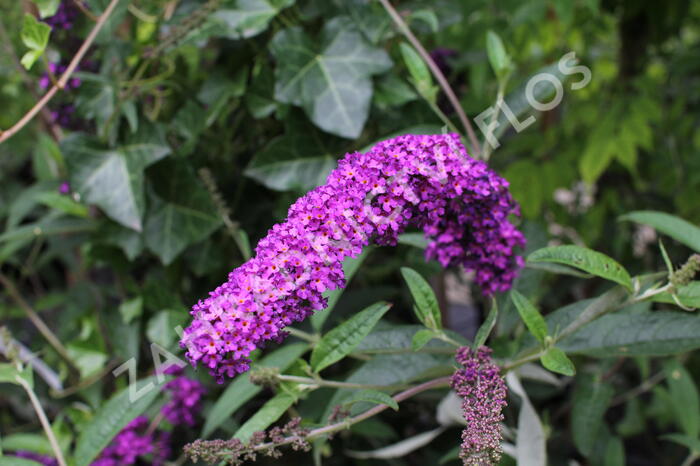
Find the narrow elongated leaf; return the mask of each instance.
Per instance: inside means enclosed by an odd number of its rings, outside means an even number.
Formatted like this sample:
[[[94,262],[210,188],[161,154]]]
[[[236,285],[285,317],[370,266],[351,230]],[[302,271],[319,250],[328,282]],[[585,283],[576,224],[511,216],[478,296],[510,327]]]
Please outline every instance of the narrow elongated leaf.
[[[313,370],[317,372],[342,359],[358,346],[361,341],[368,335],[374,326],[390,308],[391,304],[380,302],[372,305],[356,314],[347,321],[332,330],[325,335],[319,343],[315,346],[311,356],[311,363]]]
[[[382,459],[401,458],[416,450],[427,445],[445,430],[444,426],[410,437],[394,444],[372,451],[357,451],[351,450],[347,451],[348,456],[359,459],[371,459],[369,458]]]
[[[535,338],[541,343],[543,343],[548,334],[547,324],[537,308],[524,296],[516,290],[511,290],[511,298],[517,309],[524,323]]]
[[[424,347],[426,344],[434,338],[436,338],[436,332],[430,329],[422,329],[415,333],[411,341],[411,347],[413,351],[417,351]]]
[[[412,269],[402,266],[401,271],[402,275],[407,284],[415,302],[415,308],[416,314],[420,321],[427,327],[431,329],[440,329],[442,326],[440,308],[435,294],[430,285],[419,273]]]
[[[635,211],[628,214],[621,216],[620,220],[645,224],[668,236],[700,253],[700,227],[692,224],[683,219],[667,213],[656,211]]]
[[[498,315],[498,306],[496,300],[492,300],[492,306],[485,320],[480,327],[474,339],[473,348],[476,349],[483,345],[484,345],[495,325]],[[545,334],[546,332],[546,326],[545,328]]]
[[[687,307],[696,308],[700,308],[700,281],[693,281],[687,285],[678,289],[675,294],[680,303]],[[670,293],[666,292],[654,296],[652,299],[656,302],[660,302],[672,304],[676,304],[676,303],[673,297]]]
[[[343,401],[343,406],[349,406],[360,401],[386,405],[396,411],[399,411],[399,405],[392,397],[385,393],[375,390],[360,390],[362,391],[357,391]]]
[[[678,361],[670,361],[665,368],[670,395],[672,402],[676,421],[686,434],[692,438],[697,438],[700,433],[700,395],[691,375],[688,372]]]
[[[275,95],[278,101],[301,106],[316,125],[325,131],[347,138],[356,138],[361,132],[368,115],[373,86],[370,76],[387,70],[391,65],[391,60],[384,50],[370,45],[347,18],[338,17],[331,20],[325,24],[318,41],[314,41],[299,27],[288,28],[276,34],[270,45],[270,50],[277,61]]]
[[[602,425],[605,412],[614,393],[614,388],[605,382],[597,381],[587,375],[577,380],[577,388],[574,393],[571,423],[575,445],[585,457],[591,454],[598,432]]]
[[[130,387],[127,387],[118,393],[100,408],[95,415],[83,428],[78,440],[75,452],[76,466],[88,466],[110,442],[117,433],[135,418],[143,413],[158,395],[160,390],[156,385],[156,376],[140,380],[136,384],[136,393],[139,393],[152,383],[153,385],[145,394],[134,401],[130,401]]]
[[[659,311],[651,313],[621,315],[616,313],[604,316],[585,326],[580,330],[559,342],[557,346],[568,353],[581,353],[601,357],[628,356],[662,356],[678,354],[700,348],[700,320],[697,316],[682,312]]]
[[[597,276],[613,281],[631,289],[631,278],[628,272],[617,262],[611,258],[601,253],[583,247],[572,245],[567,245],[563,246],[557,246],[540,249],[530,254],[527,259],[530,262],[551,262],[558,263],[574,267],[580,269]]]
[[[487,53],[490,63],[498,79],[501,80],[505,78],[511,69],[512,65],[510,57],[507,53],[500,37],[494,31],[489,30],[486,37]]]
[[[346,258],[343,262],[343,269],[345,278],[346,286],[342,288],[337,288],[326,293],[326,297],[328,298],[328,304],[325,310],[314,313],[311,318],[312,327],[316,330],[320,330],[339,300],[347,286],[365,259],[372,249],[371,247],[365,247],[358,257],[354,258],[350,257]]]
[[[554,347],[550,347],[540,358],[541,362],[544,367],[553,372],[559,373],[563,375],[570,376],[575,375],[575,367],[571,361],[561,349]]]
[[[0,455],[0,463],[4,466],[38,466],[42,464],[36,461],[10,455]]]
[[[249,372],[239,376],[227,387],[211,408],[207,415],[201,436],[206,439],[224,422],[243,405],[261,391],[262,387],[252,384],[249,380]],[[286,345],[272,352],[261,359],[253,363],[253,367],[274,367],[283,372],[299,357],[309,348],[305,343],[295,343]]]
[[[285,412],[290,407],[295,403],[299,396],[295,394],[286,391],[277,394],[269,400],[249,419],[239,428],[234,437],[244,441],[249,440],[253,433],[264,430],[279,419]]]
[[[700,454],[700,439],[695,438],[684,434],[668,434],[661,437],[661,438],[678,444],[684,446],[694,453]]]

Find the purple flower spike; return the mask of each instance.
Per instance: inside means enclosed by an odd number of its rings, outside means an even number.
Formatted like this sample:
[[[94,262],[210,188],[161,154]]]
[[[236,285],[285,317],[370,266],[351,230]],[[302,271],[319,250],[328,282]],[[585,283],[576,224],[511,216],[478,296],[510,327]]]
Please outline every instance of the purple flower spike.
[[[193,323],[185,330],[181,343],[191,364],[204,364],[218,381],[249,370],[249,353],[269,340],[280,341],[285,335],[284,328],[296,321],[301,321],[328,304],[322,292],[345,286],[342,262],[346,257],[356,257],[367,244],[396,245],[398,236],[409,226],[421,228],[429,241],[426,258],[438,260],[444,267],[460,265],[475,272],[474,279],[486,294],[508,290],[523,260],[515,254],[515,248],[524,246],[524,237],[508,220],[510,214],[520,214],[508,190],[508,183],[482,163],[469,157],[456,134],[438,135],[406,135],[380,142],[368,152],[347,154],[329,176],[326,184],[312,190],[292,204],[285,222],[274,226],[258,244],[255,257],[231,272],[228,280],[192,308]]]
[[[164,372],[178,376],[166,384],[163,388],[171,393],[171,399],[162,407],[162,412],[165,417],[171,424],[176,425],[183,423],[191,427],[195,425],[195,417],[201,409],[201,400],[206,392],[205,388],[199,381],[185,377],[182,373],[182,369],[176,366],[173,366]]]
[[[170,437],[168,433],[163,431],[157,431],[147,434],[148,420],[145,416],[139,416],[130,422],[112,441],[101,453],[97,459],[91,463],[91,466],[120,466],[136,464],[139,459],[150,455],[149,464],[156,466],[162,465],[170,454]]]
[[[507,403],[505,399],[507,394],[506,385],[500,375],[498,366],[494,364],[491,358],[491,350],[486,347],[480,347],[476,352],[468,347],[462,347],[457,350],[456,359],[463,367],[454,373],[451,383],[452,387],[463,400],[462,405],[463,412],[467,425],[462,434],[462,442],[460,456],[466,466],[486,466],[498,464],[502,451],[500,446],[502,437],[500,423],[503,419],[502,411]]]

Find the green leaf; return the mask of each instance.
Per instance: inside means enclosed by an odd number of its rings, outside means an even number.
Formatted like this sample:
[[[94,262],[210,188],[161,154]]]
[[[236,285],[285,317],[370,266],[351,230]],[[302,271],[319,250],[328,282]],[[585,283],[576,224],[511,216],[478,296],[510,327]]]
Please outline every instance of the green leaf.
[[[426,64],[412,46],[402,41],[400,45],[401,54],[412,78],[414,85],[421,95],[429,101],[435,102],[436,90],[433,85],[432,76]]]
[[[412,339],[411,343],[411,347],[413,351],[417,351],[424,347],[426,344],[436,337],[435,331],[428,329],[421,329],[415,333]]]
[[[133,401],[130,400],[130,391],[129,386],[119,392],[102,406],[88,423],[84,425],[78,438],[74,456],[76,461],[76,466],[88,466],[122,429],[135,418],[143,413],[159,394],[159,390],[155,383],[156,377],[152,376],[141,380],[136,383],[136,394],[144,390],[145,394]],[[151,384],[155,384],[149,390],[145,389]]]
[[[405,350],[412,350],[415,335],[422,330],[428,330],[420,325],[400,325],[396,326],[383,326],[372,331],[356,348],[356,352],[377,354],[380,353],[401,353]],[[450,344],[444,341],[438,339],[434,339],[425,344],[429,348],[450,355],[454,355],[454,347]],[[464,345],[470,343],[462,336],[453,331],[447,329],[442,331],[448,336]],[[430,334],[436,335],[435,331]]]
[[[392,397],[385,393],[375,390],[371,390],[354,391],[352,395],[343,400],[343,406],[350,406],[355,403],[362,401],[376,404],[385,405],[396,411],[399,411],[399,405]]]
[[[249,373],[238,376],[227,387],[214,404],[207,414],[201,437],[207,438],[236,411],[261,391],[262,387],[252,384],[249,380]],[[267,355],[258,361],[253,362],[252,367],[274,367],[283,372],[308,349],[308,345],[304,343],[294,343],[285,345]]]
[[[37,20],[32,14],[25,13],[20,36],[24,45],[30,49],[21,59],[21,63],[26,69],[30,69],[36,61],[44,52],[48,42],[51,31],[51,27],[47,24]]]
[[[1,440],[2,449],[6,451],[12,451],[25,450],[48,455],[52,454],[53,450],[50,443],[44,434],[16,433],[15,434],[5,435]]]
[[[299,27],[288,28],[276,34],[270,44],[270,50],[277,61],[275,95],[278,101],[303,107],[310,119],[323,130],[343,137],[353,139],[358,137],[368,116],[373,87],[370,77],[374,74],[382,73],[391,67],[391,60],[385,51],[369,44],[347,18],[340,17],[332,19],[325,24],[318,40],[314,41]]]
[[[62,0],[34,0],[34,3],[37,5],[39,12],[41,18],[44,18],[52,16],[55,14]]]
[[[373,249],[366,246],[357,258],[347,257],[343,262],[343,268],[346,286],[341,288],[337,288],[326,293],[325,295],[328,299],[328,304],[325,310],[314,313],[310,318],[312,326],[316,332],[320,330],[339,300],[351,280],[369,253]]]
[[[245,170],[245,175],[256,180],[268,188],[279,191],[286,191],[290,190],[307,191],[325,183],[327,176],[336,166],[335,151],[336,145],[326,137],[293,111],[286,123],[285,134],[272,140],[269,144],[254,156]]]
[[[295,0],[236,0],[234,8],[230,8],[224,5],[216,10],[210,17],[210,21],[213,25],[214,31],[212,35],[230,38],[231,39],[240,39],[249,38],[259,34],[264,31],[272,20],[281,10],[294,4]]]
[[[700,227],[692,224],[676,216],[662,212],[654,211],[635,211],[628,214],[621,216],[619,220],[635,222],[648,225],[660,232],[669,236],[679,242],[689,247],[697,252],[700,252]]]
[[[0,463],[4,466],[37,466],[43,464],[36,461],[18,457],[10,455],[0,455]]]
[[[675,295],[678,299],[680,303],[687,307],[694,308],[700,308],[700,281],[693,281],[687,285],[679,288],[676,290]],[[671,294],[666,292],[653,296],[652,300],[656,302],[662,302],[676,305],[676,303]]]
[[[507,53],[500,37],[494,31],[490,30],[487,32],[486,39],[487,53],[491,66],[500,82],[504,80],[510,72],[512,67],[511,57]]]
[[[577,378],[577,384],[574,392],[571,422],[574,443],[580,452],[587,457],[592,453],[596,438],[604,420],[604,414],[614,393],[613,387],[607,383],[595,380],[591,376]]]
[[[545,321],[537,308],[524,296],[516,290],[514,288],[511,292],[511,298],[517,309],[523,321],[531,333],[540,343],[544,343],[545,339],[548,334],[548,329]]]
[[[670,395],[672,401],[674,413],[674,417],[677,423],[690,438],[697,438],[700,433],[700,395],[691,375],[678,361],[670,361],[665,367]]]
[[[143,169],[170,153],[169,147],[159,141],[136,141],[114,149],[105,148],[96,140],[76,132],[62,140],[62,150],[65,155],[69,169],[71,187],[77,191],[85,202],[95,204],[102,208],[108,216],[123,225],[137,231],[142,231],[142,219],[145,208]]]
[[[222,223],[222,219],[216,212],[216,208],[208,191],[202,187],[193,172],[183,160],[170,160],[159,164],[150,173],[149,178],[154,180],[154,192],[149,194],[150,203],[144,231],[145,245],[161,259],[162,264],[168,265],[188,246],[209,237]]]
[[[576,372],[574,364],[572,362],[561,349],[555,347],[551,347],[539,358],[543,366],[549,370],[566,376],[573,376]]]
[[[297,395],[285,391],[277,394],[269,400],[250,418],[239,428],[234,437],[244,441],[249,440],[253,433],[264,430],[279,419],[298,399]]]
[[[122,302],[119,306],[119,311],[122,317],[124,323],[130,323],[134,318],[138,317],[142,314],[143,306],[143,298],[141,296]]]
[[[546,247],[533,252],[527,257],[528,262],[551,262],[558,263],[574,267],[585,271],[592,274],[612,281],[621,284],[629,290],[632,289],[631,278],[628,272],[617,262],[611,258],[601,253],[583,247],[572,245]]]
[[[356,314],[348,320],[326,334],[314,348],[311,357],[311,364],[315,372],[317,372],[342,359],[358,346],[363,339],[367,336],[375,325],[390,308],[392,305],[384,302],[379,302],[370,306]]]
[[[441,314],[437,298],[429,283],[416,271],[407,267],[402,267],[401,270],[402,275],[407,284],[415,302],[414,309],[419,320],[427,327],[431,329],[439,329],[442,327]]]
[[[12,364],[6,363],[0,363],[0,383],[11,383],[16,385],[20,385],[18,378],[24,380],[28,384],[31,389],[34,386],[31,366],[26,366],[21,370],[20,370]]]
[[[609,438],[606,443],[606,448],[604,462],[603,466],[626,466],[625,457],[624,442],[618,437],[614,436]]]
[[[473,347],[475,350],[484,345],[495,325],[497,320],[498,314],[498,308],[497,301],[493,299],[491,308],[486,318],[482,324],[479,328],[474,338]]]
[[[54,191],[40,193],[37,197],[37,200],[41,203],[47,206],[74,216],[86,218],[88,217],[88,207],[77,202],[67,195],[64,195]]]
[[[692,452],[696,454],[700,454],[700,439],[695,438],[684,434],[667,434],[660,437],[663,439],[674,442],[678,444],[686,447]]]
[[[685,313],[666,311],[656,311],[652,313],[621,315],[616,313],[606,315],[585,326],[578,331],[559,342],[557,346],[568,353],[580,353],[600,357],[629,356],[662,356],[678,354],[700,348],[700,320],[696,316]]]

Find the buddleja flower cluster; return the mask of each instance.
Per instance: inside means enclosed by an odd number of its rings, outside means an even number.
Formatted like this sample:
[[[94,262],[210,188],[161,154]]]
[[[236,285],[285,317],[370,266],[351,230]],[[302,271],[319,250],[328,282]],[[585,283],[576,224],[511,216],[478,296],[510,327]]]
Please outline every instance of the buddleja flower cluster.
[[[44,21],[54,29],[69,30],[73,28],[76,20],[80,13],[78,7],[74,5],[74,0],[65,0],[60,3],[56,12],[53,16],[44,19]]]
[[[522,260],[513,249],[524,244],[523,235],[509,222],[508,216],[520,213],[507,189],[508,183],[481,162],[469,158],[456,134],[439,135],[406,135],[380,142],[368,152],[347,154],[328,178],[326,184],[311,191],[293,204],[284,223],[275,225],[258,244],[255,257],[230,273],[227,281],[194,306],[191,313],[195,319],[184,333],[181,345],[187,348],[187,356],[193,364],[202,363],[219,382],[249,369],[249,353],[270,340],[278,341],[285,336],[283,329],[293,322],[302,320],[328,304],[322,292],[344,286],[343,259],[357,256],[367,244],[396,245],[398,235],[411,225],[422,229],[428,241],[426,257],[436,259],[444,266],[462,266],[474,272],[474,278],[486,294],[509,289]]]
[[[467,426],[462,433],[462,442],[460,455],[465,465],[474,466],[486,466],[498,464],[501,456],[501,441],[502,437],[500,424],[503,419],[502,409],[507,405],[506,399],[507,391],[505,383],[500,375],[498,366],[494,364],[491,358],[491,350],[486,347],[481,347],[475,351],[468,347],[462,347],[457,351],[456,360],[464,367],[455,372],[451,381],[452,387],[463,400],[462,407]]]

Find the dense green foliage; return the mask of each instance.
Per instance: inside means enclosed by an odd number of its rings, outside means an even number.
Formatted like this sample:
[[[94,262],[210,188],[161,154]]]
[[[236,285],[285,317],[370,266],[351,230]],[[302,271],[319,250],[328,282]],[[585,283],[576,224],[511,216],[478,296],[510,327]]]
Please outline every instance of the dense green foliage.
[[[444,386],[397,404],[390,396],[416,384],[452,374],[455,344],[486,343],[507,375],[510,389],[502,464],[516,464],[689,465],[700,458],[700,315],[700,283],[683,266],[700,245],[700,3],[681,0],[662,2],[623,0],[393,1],[404,21],[439,64],[471,121],[502,97],[519,122],[536,119],[523,131],[515,131],[502,110],[494,133],[501,145],[491,151],[473,122],[489,165],[508,179],[523,214],[519,225],[528,238],[527,263],[511,291],[489,299],[455,291],[470,280],[423,259],[422,240],[409,232],[396,248],[372,248],[344,264],[350,286],[330,293],[330,307],[297,327],[286,341],[257,354],[253,374],[278,380],[273,388],[252,384],[247,373],[219,386],[203,370],[187,372],[208,387],[197,427],[173,427],[173,460],[186,461],[182,446],[196,439],[243,438],[299,415],[305,428],[322,427],[339,404],[356,416],[373,406],[393,407],[330,438],[314,438],[311,454],[284,450],[282,459],[259,458],[258,464],[459,464],[460,411]],[[18,375],[36,392],[69,464],[90,461],[127,422],[143,412],[152,418],[165,400],[157,389],[130,403],[128,370],[114,378],[112,370],[133,358],[140,388],[157,383],[151,342],[182,358],[176,328],[189,324],[188,308],[225,279],[229,271],[251,257],[256,243],[299,196],[322,182],[341,156],[396,134],[460,131],[473,154],[475,150],[438,80],[378,0],[119,0],[76,73],[81,85],[59,92],[27,126],[0,145],[0,306],[2,351],[20,342],[41,361],[41,367],[19,373],[15,363],[28,357],[9,352],[0,365],[0,444],[4,453],[20,450],[53,453]],[[46,32],[29,1],[0,0],[0,129],[10,128],[47,92],[38,85],[50,61],[68,64],[96,22],[81,13],[72,29]],[[534,110],[525,97],[529,78],[546,71],[563,83],[562,103],[546,113]],[[583,73],[563,73],[557,63],[570,51],[590,72],[590,82],[579,89]],[[541,103],[551,100],[554,88],[544,83],[533,90]],[[110,1],[89,0],[91,15],[98,17]],[[70,124],[54,121],[51,112],[65,112],[72,105]],[[36,1],[50,12],[58,2]],[[379,449],[411,438],[388,453]],[[430,431],[429,444],[413,437]]]

